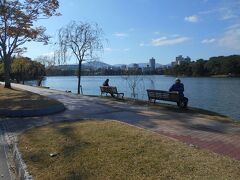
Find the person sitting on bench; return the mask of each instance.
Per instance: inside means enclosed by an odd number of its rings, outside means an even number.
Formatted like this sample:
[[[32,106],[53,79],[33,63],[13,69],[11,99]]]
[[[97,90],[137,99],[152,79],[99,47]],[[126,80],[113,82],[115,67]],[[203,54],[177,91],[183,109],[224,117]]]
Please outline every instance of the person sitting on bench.
[[[103,86],[109,86],[109,79],[106,79],[103,84]]]
[[[175,91],[177,91],[178,92],[181,99],[184,103],[184,107],[187,107],[188,103],[188,98],[186,97],[184,97],[184,92],[183,94],[184,90],[184,85],[179,78],[176,78],[175,82],[176,83],[172,85],[169,90],[170,92]]]
[[[103,84],[103,86],[109,86],[109,79],[106,79]],[[111,93],[111,96],[114,97],[115,97],[114,94]]]

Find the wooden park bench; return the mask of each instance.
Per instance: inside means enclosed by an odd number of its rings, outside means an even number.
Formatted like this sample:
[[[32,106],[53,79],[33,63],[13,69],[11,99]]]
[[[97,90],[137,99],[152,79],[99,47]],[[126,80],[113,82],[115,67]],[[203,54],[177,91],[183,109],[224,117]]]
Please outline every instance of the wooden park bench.
[[[124,94],[125,93],[120,93],[117,91],[117,87],[111,86],[100,86],[101,93],[101,97],[105,92],[106,96],[108,94],[115,96],[113,95],[117,95],[117,98],[121,97],[123,100]]]
[[[178,92],[172,92],[160,90],[154,90],[148,89],[147,92],[149,101],[154,102],[155,104],[156,100],[160,100],[167,101],[176,102],[178,106],[178,107],[182,108],[184,107],[184,103]]]

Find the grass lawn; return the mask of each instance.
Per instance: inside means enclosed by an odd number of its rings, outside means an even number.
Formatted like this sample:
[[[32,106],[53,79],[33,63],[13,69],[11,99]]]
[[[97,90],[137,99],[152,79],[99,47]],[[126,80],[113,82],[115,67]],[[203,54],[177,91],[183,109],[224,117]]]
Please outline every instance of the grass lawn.
[[[53,124],[43,127],[29,130],[19,137],[19,148],[28,167],[28,169],[35,179],[100,179],[239,179],[240,175],[240,162],[203,150],[190,147],[184,144],[148,131],[114,121],[95,121],[86,121],[70,123]],[[50,157],[49,154],[55,152],[60,153],[54,157]]]
[[[1,84],[0,86],[0,109],[18,110],[25,109],[33,109],[46,108],[46,107],[59,104],[59,102],[55,100],[50,99],[46,97],[36,94],[27,91],[16,89],[10,89],[4,88]]]

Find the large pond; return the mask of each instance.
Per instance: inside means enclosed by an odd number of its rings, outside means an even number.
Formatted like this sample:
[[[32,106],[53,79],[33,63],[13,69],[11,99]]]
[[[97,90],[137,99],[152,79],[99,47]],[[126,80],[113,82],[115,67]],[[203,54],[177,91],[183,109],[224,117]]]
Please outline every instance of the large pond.
[[[194,107],[200,108],[220,113],[221,114],[229,116],[236,120],[240,120],[240,78],[193,78],[185,77],[181,79],[184,84],[185,88],[185,96],[189,98],[189,106]],[[139,99],[147,99],[146,89],[153,89],[168,90],[170,86],[174,83],[175,77],[161,76],[157,75],[155,76],[128,76],[130,77],[122,76],[86,76],[82,77],[81,82],[82,86],[83,94],[88,95],[100,95],[100,90],[99,86],[101,86],[103,82],[107,78],[111,79],[109,83],[112,86],[117,86],[119,92],[124,92],[125,96],[129,97],[133,96],[132,92],[132,88],[136,82],[136,97]],[[59,76],[57,77],[48,77],[44,80],[43,85],[54,89],[66,91],[67,90],[77,93],[77,77],[73,76]]]

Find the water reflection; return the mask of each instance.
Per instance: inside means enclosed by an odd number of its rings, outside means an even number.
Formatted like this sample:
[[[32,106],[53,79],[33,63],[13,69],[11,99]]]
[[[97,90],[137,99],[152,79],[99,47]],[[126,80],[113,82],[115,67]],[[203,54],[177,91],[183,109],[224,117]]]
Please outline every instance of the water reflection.
[[[181,79],[185,86],[185,96],[189,98],[189,106],[201,108],[224,114],[236,119],[240,120],[239,106],[240,98],[239,92],[240,86],[240,78],[193,78],[185,77]],[[83,93],[87,95],[100,95],[100,91],[99,86],[101,86],[105,79],[109,78],[110,80],[109,84],[113,86],[117,86],[119,92],[124,92],[125,96],[129,97],[133,97],[135,92],[136,98],[143,99],[147,99],[146,89],[153,89],[168,90],[170,86],[174,83],[175,77],[159,76],[140,76],[136,77],[118,76],[88,76],[82,77],[82,83]],[[43,81],[43,85],[51,88],[65,91],[68,90],[77,93],[77,77],[73,76],[69,76],[65,77],[61,76],[62,77],[48,77]],[[132,91],[134,86],[134,92]]]

